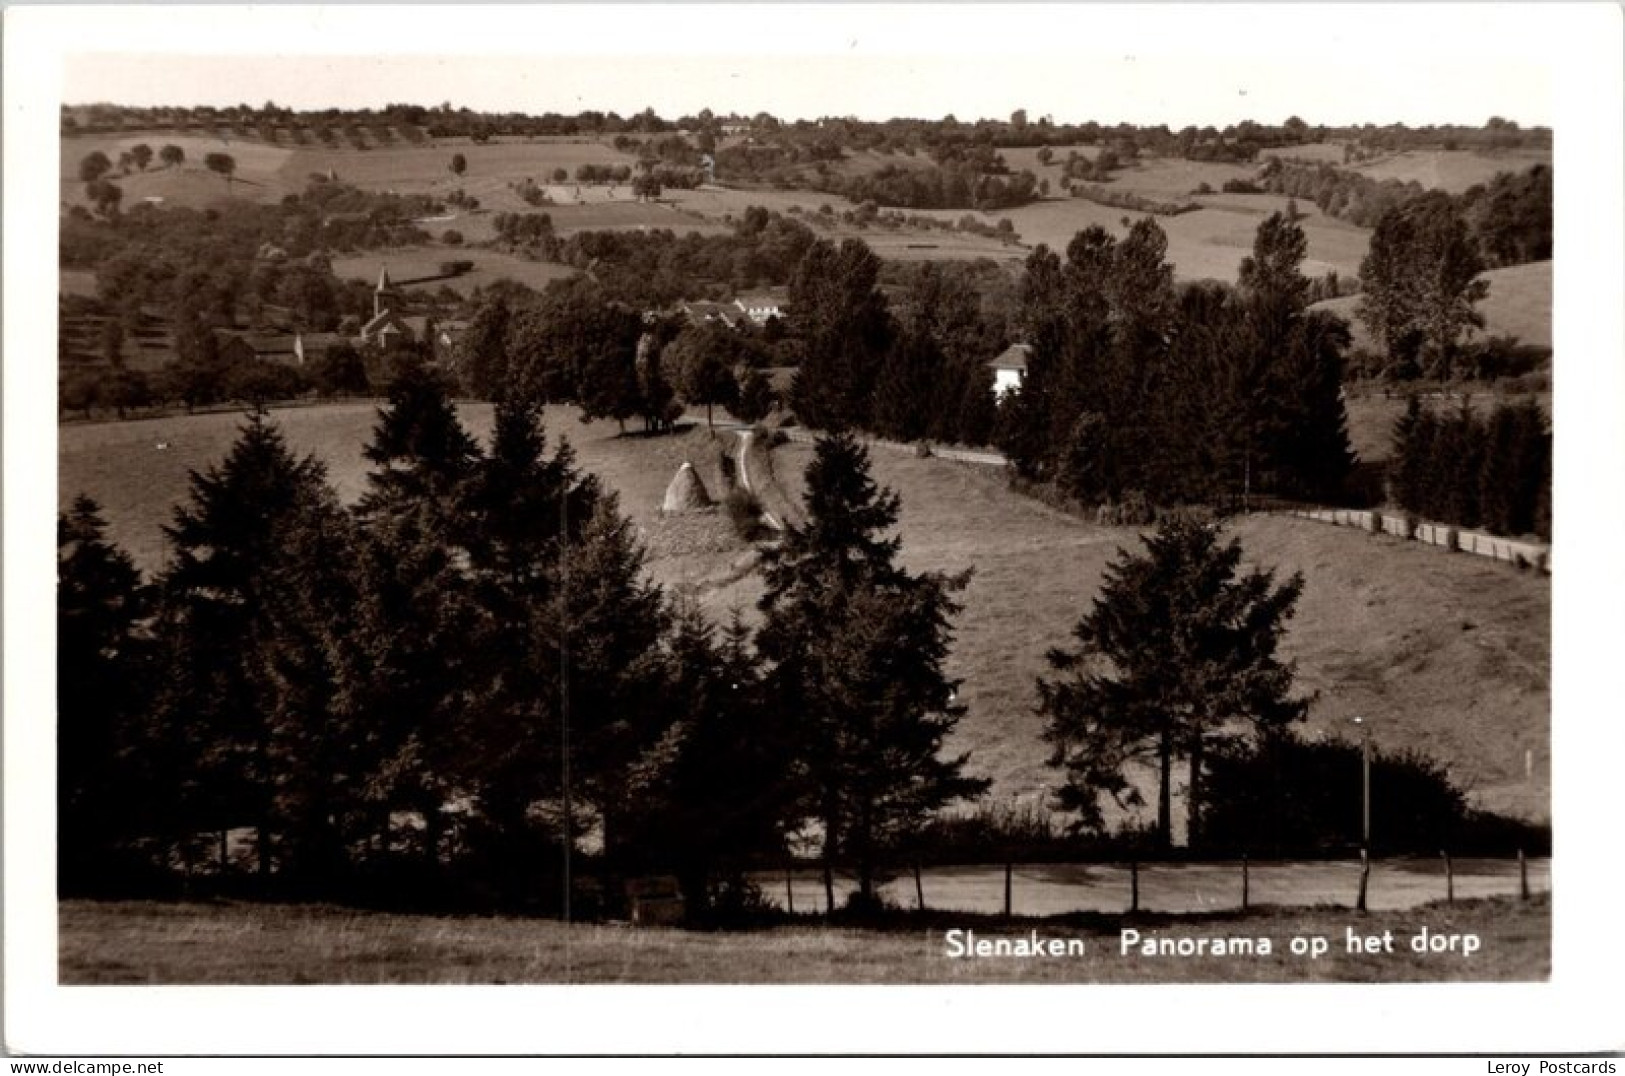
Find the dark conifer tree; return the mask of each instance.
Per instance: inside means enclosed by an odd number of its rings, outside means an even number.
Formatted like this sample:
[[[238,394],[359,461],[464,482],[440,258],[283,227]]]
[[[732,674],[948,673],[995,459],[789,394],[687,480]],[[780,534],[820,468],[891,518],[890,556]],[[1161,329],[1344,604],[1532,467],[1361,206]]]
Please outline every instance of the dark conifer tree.
[[[749,632],[737,614],[720,637],[692,602],[678,606],[667,642],[664,693],[674,720],[633,766],[632,800],[639,808],[629,823],[650,862],[678,875],[690,919],[727,918],[742,911],[750,896],[745,874],[749,867],[782,855],[796,797],[794,750],[779,710],[764,703],[758,666],[749,644]]]
[[[760,369],[747,366],[737,373],[738,384],[736,395],[736,402],[733,406],[735,416],[742,422],[753,424],[765,419],[776,404],[776,397],[770,382]]]
[[[887,845],[948,802],[978,795],[987,785],[962,773],[968,757],[943,758],[942,745],[963,711],[954,701],[954,683],[944,671],[956,605],[951,596],[969,576],[912,575],[896,565],[897,539],[882,536],[896,521],[899,505],[896,495],[878,488],[870,476],[867,452],[847,434],[820,439],[807,473],[806,525],[792,528],[765,567],[766,590],[758,648],[768,662],[766,697],[790,721],[806,781],[805,811],[823,827],[827,896],[832,900],[831,870],[837,858],[848,857],[858,875],[858,905],[872,906],[881,858]]]
[[[1144,540],[1145,554],[1123,553],[1109,568],[1100,595],[1072,632],[1079,646],[1073,650],[1052,649],[1047,658],[1056,678],[1039,680],[1040,712],[1046,719],[1045,737],[1055,749],[1050,763],[1067,771],[1060,802],[1093,828],[1101,825],[1101,795],[1136,802],[1129,770],[1149,764],[1157,775],[1157,834],[1165,846],[1171,842],[1172,767],[1177,758],[1189,761],[1188,798],[1192,844],[1199,842],[1204,756],[1241,724],[1260,730],[1283,728],[1304,715],[1308,702],[1290,697],[1294,667],[1277,656],[1279,642],[1303,587],[1300,575],[1277,587],[1271,573],[1256,570],[1237,576],[1242,554],[1239,542],[1220,543],[1216,526],[1173,518]]]
[[[324,801],[328,795],[309,786],[335,777],[311,751],[327,733],[327,703],[339,687],[321,644],[346,625],[354,607],[346,593],[345,521],[319,461],[295,458],[274,426],[258,413],[252,415],[222,464],[193,476],[190,497],[165,529],[174,555],[159,584],[164,608],[159,622],[165,672],[155,708],[156,738],[164,745],[162,763],[175,771],[173,822],[191,833],[245,826],[256,827],[258,871],[265,877],[274,870],[278,846],[299,824],[288,804]]]
[[[445,380],[430,368],[411,363],[394,382],[364,454],[373,467],[357,511],[364,530],[364,599],[357,609],[357,631],[368,653],[368,706],[381,720],[376,735],[383,763],[369,792],[385,827],[391,810],[416,811],[424,819],[423,852],[426,863],[439,863],[443,805],[452,793],[446,778],[458,749],[458,717],[471,675],[469,646],[479,618],[467,574],[471,536],[463,502],[480,458],[479,447],[459,422]]]
[[[600,495],[579,536],[565,552],[565,577],[560,580],[559,620],[552,625],[555,650],[561,632],[569,633],[564,642],[570,704],[571,765],[580,782],[579,794],[597,811],[606,862],[614,872],[636,863],[630,820],[637,808],[629,794],[631,766],[661,737],[673,719],[661,689],[663,667],[660,645],[670,618],[662,592],[644,576],[645,555],[633,524],[620,514],[614,494]]]
[[[934,341],[928,336],[906,330],[886,357],[881,367],[875,390],[872,423],[874,430],[883,437],[904,442],[920,441],[930,432],[933,416],[931,405],[937,388],[944,380],[944,359]]]
[[[58,890],[64,896],[106,892],[120,879],[119,845],[133,835],[145,812],[132,769],[131,750],[139,747],[139,726],[151,689],[151,642],[143,626],[151,611],[151,595],[129,555],[108,540],[98,504],[81,494],[57,523],[57,805]]]
[[[790,330],[804,342],[805,356],[791,388],[790,405],[804,424],[819,429],[835,430],[866,427],[870,420],[870,398],[882,360],[895,333],[885,297],[878,289],[880,260],[862,240],[848,239],[838,247],[821,240],[808,249],[791,278],[788,298]]]

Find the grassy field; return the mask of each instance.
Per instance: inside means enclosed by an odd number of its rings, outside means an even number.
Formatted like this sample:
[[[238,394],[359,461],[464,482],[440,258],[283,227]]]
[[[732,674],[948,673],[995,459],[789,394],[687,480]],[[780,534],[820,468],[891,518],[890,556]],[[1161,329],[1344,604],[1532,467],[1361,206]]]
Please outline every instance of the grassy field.
[[[393,282],[411,287],[411,281],[423,281],[422,287],[432,290],[447,286],[465,296],[502,278],[510,279],[539,290],[554,280],[570,277],[577,272],[570,267],[553,263],[532,261],[499,250],[450,246],[381,249],[334,259],[332,265],[334,274],[340,279],[360,279],[374,284],[381,267],[387,267]],[[438,279],[441,263],[453,260],[471,260],[476,268],[457,277]]]
[[[1552,156],[1549,151],[1527,150],[1492,153],[1467,150],[1412,150],[1351,166],[1355,170],[1376,180],[1396,179],[1405,182],[1415,181],[1426,187],[1459,194],[1476,184],[1484,183],[1500,172],[1523,172],[1537,163],[1551,165]]]
[[[1548,261],[1490,270],[1482,275],[1490,285],[1489,295],[1477,306],[1485,318],[1485,328],[1477,336],[1508,335],[1529,344],[1548,348],[1552,346],[1552,263]],[[1331,310],[1341,314],[1350,321],[1355,345],[1373,350],[1381,349],[1355,312],[1360,301],[1358,296],[1346,296],[1316,304],[1315,308]]]
[[[1551,164],[1552,154],[1547,150],[1517,150],[1494,152],[1459,149],[1411,150],[1388,154],[1367,162],[1344,163],[1344,143],[1336,142],[1287,147],[1266,152],[1262,155],[1325,163],[1359,172],[1377,180],[1395,179],[1460,194],[1474,184],[1486,182],[1499,172],[1522,172],[1537,163]]]
[[[1286,210],[1287,198],[1270,195],[1216,195],[1194,198],[1205,208],[1176,216],[1156,218],[1168,239],[1167,257],[1179,279],[1212,279],[1233,283],[1242,259],[1250,254],[1258,226],[1273,212]],[[1099,225],[1120,238],[1127,230],[1121,221],[1137,219],[1141,214],[1077,198],[1049,199],[988,216],[990,220],[1008,218],[1028,246],[1044,243],[1063,252],[1074,234],[1091,225]],[[1324,216],[1300,203],[1308,252],[1301,271],[1314,277],[1335,269],[1342,276],[1356,275],[1369,241],[1369,231]]]
[[[1485,806],[1543,820],[1550,811],[1550,579],[1483,560],[1306,521],[1259,515],[1234,526],[1250,561],[1288,573],[1303,570],[1307,586],[1285,648],[1298,663],[1301,690],[1322,693],[1307,726],[1311,734],[1348,733],[1352,715],[1365,715],[1382,750],[1419,747],[1449,764],[1454,778]],[[1120,546],[1138,547],[1133,530],[1094,526],[1011,492],[997,470],[875,448],[874,477],[901,494],[903,559],[913,570],[976,571],[963,599],[950,667],[969,711],[950,748],[973,751],[972,770],[993,778],[996,798],[1035,798],[1053,785],[1033,690],[1048,648],[1064,644]],[[549,433],[567,435],[585,467],[602,475],[644,534],[654,578],[692,593],[715,616],[737,608],[749,614],[760,591],[750,548],[735,536],[721,511],[667,519],[658,510],[667,483],[685,458],[695,462],[714,497],[721,497],[716,442],[702,426],[674,438],[617,437],[614,423],[579,424],[568,409],[554,408],[548,415]],[[235,435],[239,416],[213,415],[63,426],[60,443],[60,503],[83,490],[103,504],[114,537],[149,572],[162,563],[162,525],[187,491],[187,471],[218,461]],[[296,451],[317,453],[343,497],[353,501],[365,486],[361,449],[374,418],[371,402],[278,411],[276,417]],[[773,467],[792,497],[812,449],[791,443],[773,451]],[[489,406],[463,409],[468,426],[482,437],[490,425]],[[1525,750],[1533,753],[1533,774],[1524,774]]]
[[[1402,393],[1376,390],[1358,390],[1346,395],[1345,402],[1351,443],[1362,461],[1372,462],[1389,459],[1393,452],[1392,433],[1394,426],[1406,409],[1406,399]],[[1473,409],[1483,412],[1493,408],[1500,397],[1493,393],[1466,393]],[[1532,393],[1548,415],[1552,413],[1551,392]],[[1453,396],[1449,401],[1429,400],[1431,407],[1457,407],[1459,396]]]
[[[699,933],[666,928],[565,924],[533,919],[396,915],[305,905],[105,903],[67,902],[60,909],[60,981],[65,984],[261,985],[322,984],[758,983],[849,984],[1353,982],[1538,981],[1550,978],[1551,907],[1547,897],[1523,903],[1500,898],[1363,916],[1340,910],[1269,911],[1175,919],[1151,916],[1006,921],[974,916],[899,917],[892,929],[831,928],[814,922],[739,933]],[[1039,937],[1083,943],[1063,958],[951,958],[946,931],[973,930],[982,939]],[[1150,956],[1122,945],[1124,928],[1139,931],[1140,939],[1269,938],[1270,955]],[[1480,947],[1476,953],[1416,954],[1407,943],[1425,928],[1432,934],[1477,935]],[[1392,931],[1394,953],[1350,954],[1345,935],[1350,928],[1367,936]],[[1290,954],[1287,943],[1295,936],[1321,936],[1329,947],[1318,959]]]
[[[1298,662],[1300,690],[1322,693],[1306,727],[1309,735],[1349,733],[1356,713],[1372,721],[1374,742],[1387,751],[1416,746],[1449,763],[1454,777],[1487,806],[1539,818],[1549,817],[1550,580],[1474,558],[1453,557],[1403,541],[1281,517],[1257,516],[1235,525],[1248,561],[1286,573],[1302,570],[1307,586],[1284,650]],[[1133,531],[1087,524],[1011,492],[992,470],[876,449],[875,478],[901,493],[903,558],[914,569],[953,571],[976,568],[957,625],[951,672],[964,680],[960,696],[970,709],[951,747],[972,752],[973,768],[996,779],[994,795],[1030,797],[1051,784],[1033,686],[1048,648],[1066,643],[1070,628],[1088,607],[1104,567],[1122,546],[1139,548]],[[789,461],[810,458],[810,448],[792,444],[775,453]],[[1525,781],[1524,750],[1533,751],[1534,774]],[[779,473],[793,477],[798,468],[790,461]]]
[[[237,161],[236,181],[230,186],[229,195],[269,203],[303,190],[310,174],[334,172],[340,181],[366,189],[444,195],[459,187],[492,211],[529,209],[509,188],[510,183],[529,177],[543,184],[557,167],[572,172],[581,164],[635,164],[637,159],[597,140],[563,138],[472,143],[464,139],[374,147],[364,151],[280,142],[274,146],[256,138],[218,137],[152,132],[143,134],[76,136],[60,140],[62,202],[84,204],[83,183],[78,180],[78,162],[97,149],[116,161],[120,152],[144,141],[156,151],[170,142],[183,148],[187,159],[179,169],[149,168],[147,172],[111,177],[123,188],[126,206],[147,197],[160,197],[167,203],[200,206],[212,204],[229,194],[223,179],[203,169],[203,158],[210,152],[226,152]],[[449,163],[456,152],[464,155],[468,168],[461,178],[450,172]]]

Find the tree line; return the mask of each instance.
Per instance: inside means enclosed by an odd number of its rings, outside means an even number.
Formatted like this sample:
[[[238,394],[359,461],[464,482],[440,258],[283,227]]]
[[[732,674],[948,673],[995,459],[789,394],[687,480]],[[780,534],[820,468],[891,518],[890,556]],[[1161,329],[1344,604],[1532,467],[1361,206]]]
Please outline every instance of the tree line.
[[[1175,287],[1163,230],[1149,217],[1136,222],[1120,241],[1098,226],[1077,234],[1063,258],[1041,245],[1028,259],[1010,321],[990,321],[973,294],[938,270],[923,271],[901,320],[878,285],[879,263],[862,243],[815,244],[790,282],[789,328],[804,350],[789,401],[800,421],[820,429],[862,428],[900,440],[932,439],[1001,446],[1023,480],[1049,486],[1086,505],[1142,499],[1162,505],[1229,503],[1251,492],[1312,499],[1336,499],[1352,463],[1341,396],[1343,355],[1350,337],[1342,319],[1306,309],[1311,284],[1298,271],[1306,251],[1302,229],[1278,213],[1264,223],[1235,288],[1206,283]],[[1021,389],[995,406],[988,362],[1013,338],[1029,345]]]
[[[1532,398],[1517,402],[1499,401],[1486,416],[1475,413],[1466,397],[1456,410],[1441,413],[1423,406],[1414,395],[1394,430],[1395,460],[1391,470],[1390,493],[1396,504],[1424,518],[1507,536],[1535,535],[1550,542],[1552,532],[1551,509],[1552,437],[1544,411]]]
[[[376,899],[406,884],[422,899],[557,911],[563,847],[571,845],[607,879],[660,871],[678,875],[697,919],[738,904],[750,864],[783,855],[791,833],[810,832],[828,868],[850,863],[860,875],[860,902],[874,902],[882,857],[938,807],[986,788],[940,748],[963,711],[943,670],[961,577],[909,573],[896,564],[896,498],[870,479],[866,451],[848,437],[821,440],[807,475],[809,522],[768,553],[760,628],[715,624],[646,581],[641,549],[613,494],[578,469],[567,443],[549,447],[534,404],[501,401],[488,450],[461,427],[440,377],[420,365],[397,376],[364,453],[371,467],[360,503],[342,507],[317,460],[296,458],[263,414],[251,415],[225,459],[194,477],[166,532],[171,556],[150,584],[108,539],[96,505],[81,497],[59,521],[61,879],[64,894],[157,885],[177,874],[237,873],[268,893],[328,899]],[[253,830],[250,864],[231,864],[230,830]]]
[[[838,867],[857,876],[849,911],[877,912],[887,874],[933,845],[944,807],[976,801],[988,784],[944,746],[965,711],[945,667],[968,574],[911,573],[898,564],[898,497],[873,481],[866,450],[848,434],[820,438],[806,472],[806,519],[765,550],[759,626],[714,622],[646,580],[642,550],[614,495],[578,468],[567,442],[549,443],[533,403],[501,400],[487,449],[465,432],[436,372],[416,365],[397,377],[363,453],[371,468],[360,502],[343,507],[315,458],[297,458],[264,413],[251,414],[223,461],[197,474],[165,530],[170,557],[150,583],[109,539],[97,506],[81,496],[58,521],[58,883],[63,896],[237,891],[281,898],[557,914],[562,910],[566,850],[594,884],[580,888],[575,914],[622,914],[619,882],[656,872],[677,877],[692,922],[737,922],[763,907],[748,874],[810,844],[822,865],[828,908]],[[1131,773],[1147,766],[1157,776],[1153,847],[1172,846],[1173,766],[1188,765],[1189,847],[1292,850],[1347,846],[1349,811],[1311,792],[1337,760],[1292,736],[1311,701],[1292,692],[1294,669],[1277,651],[1304,582],[1240,568],[1240,547],[1188,514],[1165,520],[1137,554],[1121,549],[1096,600],[1036,686],[1065,810],[1079,834],[1105,833],[1104,805],[1139,806]],[[1390,761],[1386,810],[1420,812],[1428,836],[1463,824],[1462,801],[1437,767],[1418,757]],[[1301,804],[1290,832],[1266,823],[1288,801]]]
[[[1311,200],[1325,213],[1364,227],[1377,228],[1384,217],[1420,198],[1449,199],[1452,209],[1466,222],[1469,238],[1486,268],[1549,260],[1552,256],[1553,173],[1550,164],[1536,164],[1522,172],[1499,172],[1489,182],[1475,184],[1459,195],[1427,190],[1418,181],[1376,180],[1363,174],[1324,163],[1292,162],[1273,157],[1261,170],[1259,181],[1267,191]]]

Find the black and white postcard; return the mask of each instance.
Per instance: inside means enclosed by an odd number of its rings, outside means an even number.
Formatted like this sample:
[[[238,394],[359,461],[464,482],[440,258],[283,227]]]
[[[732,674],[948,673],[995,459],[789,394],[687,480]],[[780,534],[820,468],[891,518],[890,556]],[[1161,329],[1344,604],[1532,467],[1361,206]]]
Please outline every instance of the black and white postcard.
[[[1550,1052],[1620,1049],[1604,976],[1617,977],[1621,441],[1621,11],[1612,5],[606,5],[543,7],[12,7],[6,19],[6,1046],[55,1054]]]

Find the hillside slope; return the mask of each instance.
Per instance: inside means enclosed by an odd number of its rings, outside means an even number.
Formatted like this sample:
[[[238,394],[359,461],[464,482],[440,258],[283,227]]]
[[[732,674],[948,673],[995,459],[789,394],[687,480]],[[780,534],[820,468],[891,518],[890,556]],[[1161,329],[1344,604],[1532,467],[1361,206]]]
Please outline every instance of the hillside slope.
[[[1351,735],[1353,715],[1369,720],[1379,749],[1421,748],[1450,766],[1452,775],[1485,806],[1546,819],[1550,809],[1550,580],[1487,561],[1305,521],[1259,516],[1234,525],[1249,561],[1306,578],[1305,592],[1286,644],[1305,692],[1319,693],[1307,728],[1310,735]],[[1104,568],[1122,547],[1138,548],[1136,531],[1091,525],[1012,492],[998,471],[877,447],[873,452],[875,478],[902,495],[902,559],[912,570],[974,571],[956,625],[951,669],[969,711],[950,747],[972,752],[972,770],[994,778],[994,797],[1038,797],[1055,784],[1034,706],[1046,650],[1062,644],[1098,589]],[[567,408],[548,411],[549,436],[568,436],[583,466],[602,475],[644,535],[653,578],[694,594],[716,618],[736,609],[750,617],[760,590],[748,547],[735,536],[722,511],[663,518],[658,510],[666,485],[683,460],[692,460],[715,499],[724,483],[718,458],[732,440],[699,427],[674,438],[617,437],[614,423],[579,424]],[[186,492],[187,470],[217,461],[233,438],[240,416],[225,414],[62,427],[59,456],[62,504],[82,490],[102,502],[114,536],[150,572],[162,559],[161,525]],[[276,411],[294,449],[325,459],[341,496],[354,500],[365,486],[361,452],[374,418],[372,403]],[[791,496],[800,498],[799,477],[813,449],[791,443],[773,451],[773,468]],[[489,431],[490,408],[478,405],[463,408],[465,422],[481,437]]]

